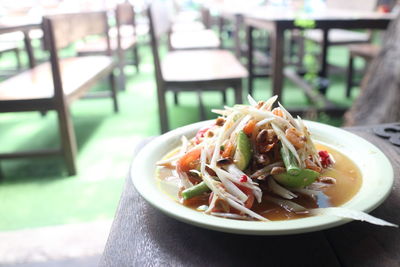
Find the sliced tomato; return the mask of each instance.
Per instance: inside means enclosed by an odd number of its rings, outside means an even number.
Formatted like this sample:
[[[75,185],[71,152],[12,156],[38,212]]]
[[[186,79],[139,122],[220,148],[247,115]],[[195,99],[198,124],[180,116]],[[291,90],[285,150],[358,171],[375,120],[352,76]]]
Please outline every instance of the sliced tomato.
[[[246,194],[248,198],[245,203],[245,207],[249,209],[253,206],[254,200],[255,198],[253,193],[251,189],[242,185],[238,184],[236,184],[239,189],[245,194]]]
[[[196,169],[198,168],[201,151],[201,150],[199,147],[198,149],[194,149],[188,152],[181,158],[179,160],[177,164],[177,170],[186,173],[190,171],[188,170]]]

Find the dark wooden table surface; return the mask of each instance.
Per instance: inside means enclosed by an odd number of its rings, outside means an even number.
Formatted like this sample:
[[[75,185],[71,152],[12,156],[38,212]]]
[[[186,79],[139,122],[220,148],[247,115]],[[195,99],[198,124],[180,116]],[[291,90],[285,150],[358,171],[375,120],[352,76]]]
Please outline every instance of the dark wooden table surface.
[[[100,266],[364,266],[400,266],[400,228],[382,227],[360,222],[352,222],[342,226],[327,230],[304,234],[285,236],[251,236],[230,234],[213,231],[200,228],[180,222],[165,215],[145,202],[133,187],[130,177],[127,177],[126,183],[103,256],[100,262]],[[400,216],[400,147],[392,144],[387,140],[376,136],[373,131],[373,127],[358,127],[346,129],[371,142],[381,149],[390,160],[393,166],[395,175],[395,181],[393,189],[388,199],[371,214],[399,225]],[[139,149],[149,140],[145,140],[135,151]]]

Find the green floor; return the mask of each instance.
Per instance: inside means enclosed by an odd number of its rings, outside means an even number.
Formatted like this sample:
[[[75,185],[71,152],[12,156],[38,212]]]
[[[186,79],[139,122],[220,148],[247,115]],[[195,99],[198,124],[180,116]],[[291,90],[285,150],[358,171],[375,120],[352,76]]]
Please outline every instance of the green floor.
[[[120,113],[114,114],[110,99],[92,100],[83,100],[75,102],[71,108],[78,145],[78,160],[79,172],[77,176],[67,178],[62,160],[58,158],[11,160],[4,160],[0,162],[2,177],[0,181],[0,231],[88,221],[113,217],[130,164],[134,145],[143,137],[159,134],[156,93],[153,74],[152,59],[148,48],[144,47],[140,51],[142,61],[140,74],[136,74],[133,67],[127,67],[128,82],[126,91],[119,94]],[[51,112],[44,116],[38,113],[18,113],[0,114],[0,151],[2,152],[43,147],[54,147],[58,145],[57,125],[55,114]],[[173,128],[198,121],[197,99],[193,93],[181,93],[179,106],[172,106],[172,95],[168,96],[171,124]],[[286,106],[306,105],[307,101],[302,92],[287,81],[283,101]],[[344,80],[335,76],[328,95],[332,101],[346,105],[351,104],[351,100],[344,99]],[[269,79],[259,79],[256,83],[254,98],[265,99],[271,96],[270,83]],[[221,94],[209,93],[205,95],[206,109],[222,107]],[[341,49],[333,49],[330,55],[332,60],[343,65],[347,60],[346,50]],[[318,120],[340,126],[341,120],[322,116]],[[228,104],[232,104],[234,94],[230,91]],[[213,118],[212,114],[208,113],[209,118]]]

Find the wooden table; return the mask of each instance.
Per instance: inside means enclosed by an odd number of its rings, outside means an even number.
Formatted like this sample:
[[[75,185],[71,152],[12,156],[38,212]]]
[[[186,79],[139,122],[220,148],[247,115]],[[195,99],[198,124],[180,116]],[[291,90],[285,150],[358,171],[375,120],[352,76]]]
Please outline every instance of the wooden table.
[[[99,266],[258,266],[400,266],[400,228],[382,227],[360,222],[352,222],[342,226],[328,230],[311,233],[287,236],[251,236],[230,234],[213,231],[200,228],[180,222],[165,215],[145,202],[133,187],[130,176],[128,177],[101,262]],[[381,149],[391,161],[394,168],[395,178],[394,188],[388,199],[372,213],[373,215],[398,224],[400,220],[400,147],[393,145],[388,141],[377,136],[373,133],[373,127],[348,128],[348,130],[366,139]],[[137,150],[149,141],[147,139]]]
[[[311,87],[300,78],[297,73],[288,71],[284,73],[284,35],[286,30],[300,29],[296,23],[296,19],[314,20],[315,24],[315,29],[321,29],[323,32],[323,39],[320,70],[318,74],[322,81],[327,81],[327,57],[329,44],[328,39],[329,29],[386,29],[393,16],[390,14],[383,14],[375,12],[359,12],[351,10],[327,9],[316,14],[299,15],[295,10],[282,8],[261,7],[243,13],[248,39],[248,52],[249,88],[252,88],[254,76],[252,69],[253,48],[251,35],[254,28],[267,30],[271,34],[272,76],[272,95],[278,95],[282,103],[282,89],[285,75],[302,88],[310,99],[315,103],[323,104],[323,109],[329,112],[331,111],[334,113],[337,107],[320,95],[315,95]],[[322,92],[326,91],[327,84],[321,84]],[[339,110],[340,114],[344,110]]]
[[[28,55],[29,65],[32,69],[36,64],[30,37],[29,36],[29,31],[41,28],[41,21],[33,19],[27,19],[23,17],[16,17],[8,18],[10,17],[5,17],[0,20],[0,34],[8,33],[13,32],[22,32],[24,35],[24,41],[25,47]]]

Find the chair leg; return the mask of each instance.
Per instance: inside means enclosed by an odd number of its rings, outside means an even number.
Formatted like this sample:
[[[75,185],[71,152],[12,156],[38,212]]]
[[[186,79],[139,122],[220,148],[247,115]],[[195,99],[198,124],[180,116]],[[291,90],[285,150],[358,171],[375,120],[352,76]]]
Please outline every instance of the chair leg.
[[[125,91],[126,89],[126,80],[124,72],[125,62],[123,51],[117,51],[118,55],[118,63],[119,73],[118,80],[119,88],[121,91]]]
[[[350,98],[351,92],[351,90],[353,86],[353,79],[354,63],[354,59],[352,55],[350,55],[348,64],[347,77],[346,95],[347,98]]]
[[[111,94],[113,102],[113,108],[116,113],[119,111],[118,101],[117,94],[117,90],[115,82],[115,77],[113,72],[112,70],[109,76],[109,79]]]
[[[167,111],[165,95],[165,90],[163,89],[159,89],[157,93],[158,101],[159,116],[160,122],[161,133],[164,133],[168,131],[169,130],[168,121]]]
[[[175,105],[179,105],[179,103],[178,92],[174,92],[173,94],[174,98],[174,103]]]
[[[139,65],[140,58],[139,56],[138,47],[136,44],[133,49],[134,57],[134,62],[137,74],[138,73],[140,72]]]
[[[17,63],[17,69],[20,70],[21,70],[22,66],[20,56],[20,52],[18,48],[17,48],[13,51],[15,51],[15,55]]]
[[[202,97],[201,91],[197,91],[197,92],[199,107],[200,120],[202,121],[206,119],[206,114],[203,102]]]
[[[75,135],[71,119],[70,113],[67,107],[64,106],[57,110],[59,127],[62,149],[65,162],[66,162],[68,174],[70,176],[76,175],[77,171],[76,160],[77,149]]]
[[[225,90],[221,91],[221,92],[223,100],[223,104],[226,105],[227,103],[227,99],[226,90]]]
[[[286,62],[287,64],[292,65],[293,63],[293,59],[295,52],[294,54],[295,39],[294,41],[293,31],[291,31],[290,34],[289,38],[288,38],[286,47],[284,49],[286,50],[285,53],[287,55]]]
[[[248,93],[251,95],[253,95],[253,81],[254,77],[253,72],[253,39],[252,35],[253,29],[251,26],[247,26],[246,29],[246,36],[248,49],[247,52],[247,57],[248,61],[247,63],[248,77],[247,82],[248,80]]]
[[[222,16],[218,17],[218,28],[220,43],[220,48],[222,49],[224,48],[223,39],[223,34],[224,28],[223,30],[224,26],[224,20]]]
[[[4,177],[3,171],[1,165],[1,161],[0,164],[0,181],[2,181]]]
[[[242,82],[241,80],[234,86],[235,94],[235,104],[240,104],[244,103],[242,101]]]
[[[305,49],[304,44],[305,40],[304,40],[303,36],[299,36],[297,40],[298,48],[298,54],[297,52],[298,59],[297,66],[298,70],[303,71],[304,65],[303,67],[303,62],[305,53]]]

